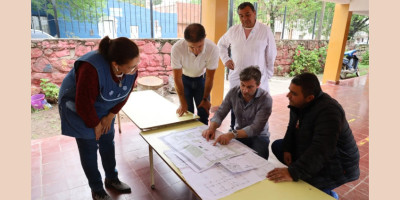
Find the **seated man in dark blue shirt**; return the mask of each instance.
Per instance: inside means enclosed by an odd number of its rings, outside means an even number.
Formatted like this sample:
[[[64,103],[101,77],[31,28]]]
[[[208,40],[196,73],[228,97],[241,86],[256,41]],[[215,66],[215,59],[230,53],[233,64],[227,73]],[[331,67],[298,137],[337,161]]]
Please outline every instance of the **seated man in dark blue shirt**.
[[[241,71],[240,76],[240,86],[233,87],[229,91],[218,110],[210,121],[209,128],[202,132],[202,136],[208,140],[215,138],[215,132],[232,108],[236,116],[235,130],[231,130],[230,132],[220,135],[216,140],[214,144],[218,143],[226,145],[234,138],[248,146],[257,152],[263,158],[268,159],[269,153],[268,147],[269,145],[268,119],[272,111],[272,99],[268,92],[259,87],[260,85],[261,73],[257,66],[251,66]]]

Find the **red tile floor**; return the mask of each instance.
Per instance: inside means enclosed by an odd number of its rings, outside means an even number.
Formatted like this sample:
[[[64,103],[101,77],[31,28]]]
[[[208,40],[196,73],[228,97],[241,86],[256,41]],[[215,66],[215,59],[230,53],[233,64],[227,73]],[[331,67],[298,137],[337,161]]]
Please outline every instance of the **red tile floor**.
[[[57,136],[49,138],[31,141],[31,199],[69,200],[91,199],[91,192],[81,166],[75,140],[65,136]],[[190,190],[169,168],[158,156],[154,153],[156,189],[152,190],[150,187],[148,149],[147,143],[140,137],[138,128],[132,123],[122,123],[123,133],[115,136],[117,167],[120,179],[132,186],[132,193],[120,195],[108,191],[114,199],[159,200],[180,199],[198,199]],[[359,179],[335,189],[341,199],[369,199],[369,101],[368,76],[357,78],[341,81],[339,85],[327,84],[322,86],[323,90],[339,101],[343,107],[357,142],[360,152],[360,163],[361,175]],[[288,101],[285,94],[273,95],[273,109],[270,121],[271,142],[283,137],[288,120],[289,111],[287,107]],[[230,120],[228,115],[223,124],[222,130],[227,130]],[[279,164],[275,157],[270,153],[271,162]],[[104,178],[104,173],[99,159],[99,168]]]

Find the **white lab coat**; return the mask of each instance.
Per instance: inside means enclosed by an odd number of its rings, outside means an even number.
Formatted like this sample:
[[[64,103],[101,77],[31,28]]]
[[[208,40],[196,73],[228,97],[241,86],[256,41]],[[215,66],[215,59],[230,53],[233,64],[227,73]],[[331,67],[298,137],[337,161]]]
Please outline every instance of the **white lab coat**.
[[[243,69],[252,65],[258,65],[262,74],[260,87],[269,92],[270,92],[268,80],[273,76],[274,70],[274,64],[277,53],[276,45],[273,33],[269,27],[256,21],[255,25],[252,30],[247,39],[246,40],[244,29],[241,24],[236,25],[230,28],[220,39],[217,45],[219,48],[219,53],[221,61],[225,64],[228,60],[232,59],[235,65],[234,70],[230,70],[229,75],[230,88],[237,86],[240,84],[239,74]],[[231,57],[228,56],[228,48],[231,44]]]

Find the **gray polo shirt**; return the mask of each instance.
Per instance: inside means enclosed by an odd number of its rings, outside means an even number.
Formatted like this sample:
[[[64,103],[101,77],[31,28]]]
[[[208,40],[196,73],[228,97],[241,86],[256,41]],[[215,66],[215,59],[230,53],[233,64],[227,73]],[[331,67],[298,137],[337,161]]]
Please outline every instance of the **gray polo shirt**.
[[[268,92],[260,88],[257,89],[255,96],[250,102],[246,103],[242,95],[240,90],[240,86],[236,86],[231,88],[217,111],[211,120],[212,122],[216,122],[217,124],[221,124],[223,120],[230,111],[233,108],[236,117],[235,128],[237,130],[243,129],[249,137],[258,136],[268,136],[269,138],[268,124],[267,122],[271,114],[272,110],[272,99]]]

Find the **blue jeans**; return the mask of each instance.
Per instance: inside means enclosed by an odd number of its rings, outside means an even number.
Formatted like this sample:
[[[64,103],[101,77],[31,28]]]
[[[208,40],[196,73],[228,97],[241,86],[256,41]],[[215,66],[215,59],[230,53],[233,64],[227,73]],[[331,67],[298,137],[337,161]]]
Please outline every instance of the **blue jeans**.
[[[92,191],[99,191],[103,189],[103,184],[102,180],[101,175],[98,169],[97,156],[97,150],[99,149],[103,167],[105,172],[106,179],[118,179],[118,173],[116,169],[115,151],[114,140],[114,133],[109,133],[101,136],[98,142],[94,139],[88,139],[76,138],[77,143],[80,156],[81,164],[85,174],[89,182],[89,185]]]
[[[194,113],[194,108],[193,99],[197,107],[198,105],[199,106],[203,98],[204,93],[205,81],[205,73],[203,77],[203,75],[199,77],[194,78],[183,75],[182,74],[182,78],[184,89],[184,94],[188,107],[188,111]],[[197,114],[200,118],[200,121],[205,124],[208,125],[208,121],[209,115],[205,109],[203,108],[199,108],[201,109],[197,109]]]
[[[326,189],[322,190],[322,191],[331,196],[335,198],[335,199],[339,199],[339,197],[337,193],[333,191],[334,187],[333,189]]]
[[[269,149],[268,149],[270,141],[269,142],[269,137],[265,136],[253,136],[255,137],[242,138],[238,138],[236,139],[252,149],[256,151],[258,155],[268,160],[269,154]]]
[[[277,158],[280,162],[286,165],[284,162],[283,149],[283,139],[279,139],[275,141],[274,141],[271,146],[272,151]],[[332,190],[335,188],[330,188],[332,189],[326,189],[322,190],[322,191],[331,196],[335,198],[335,199],[339,199],[338,198],[337,194]],[[292,157],[292,161],[294,161],[297,159]]]
[[[281,163],[286,165],[284,161],[283,150],[283,139],[279,139],[277,140],[276,140],[272,143],[271,148],[273,153],[276,157]]]

